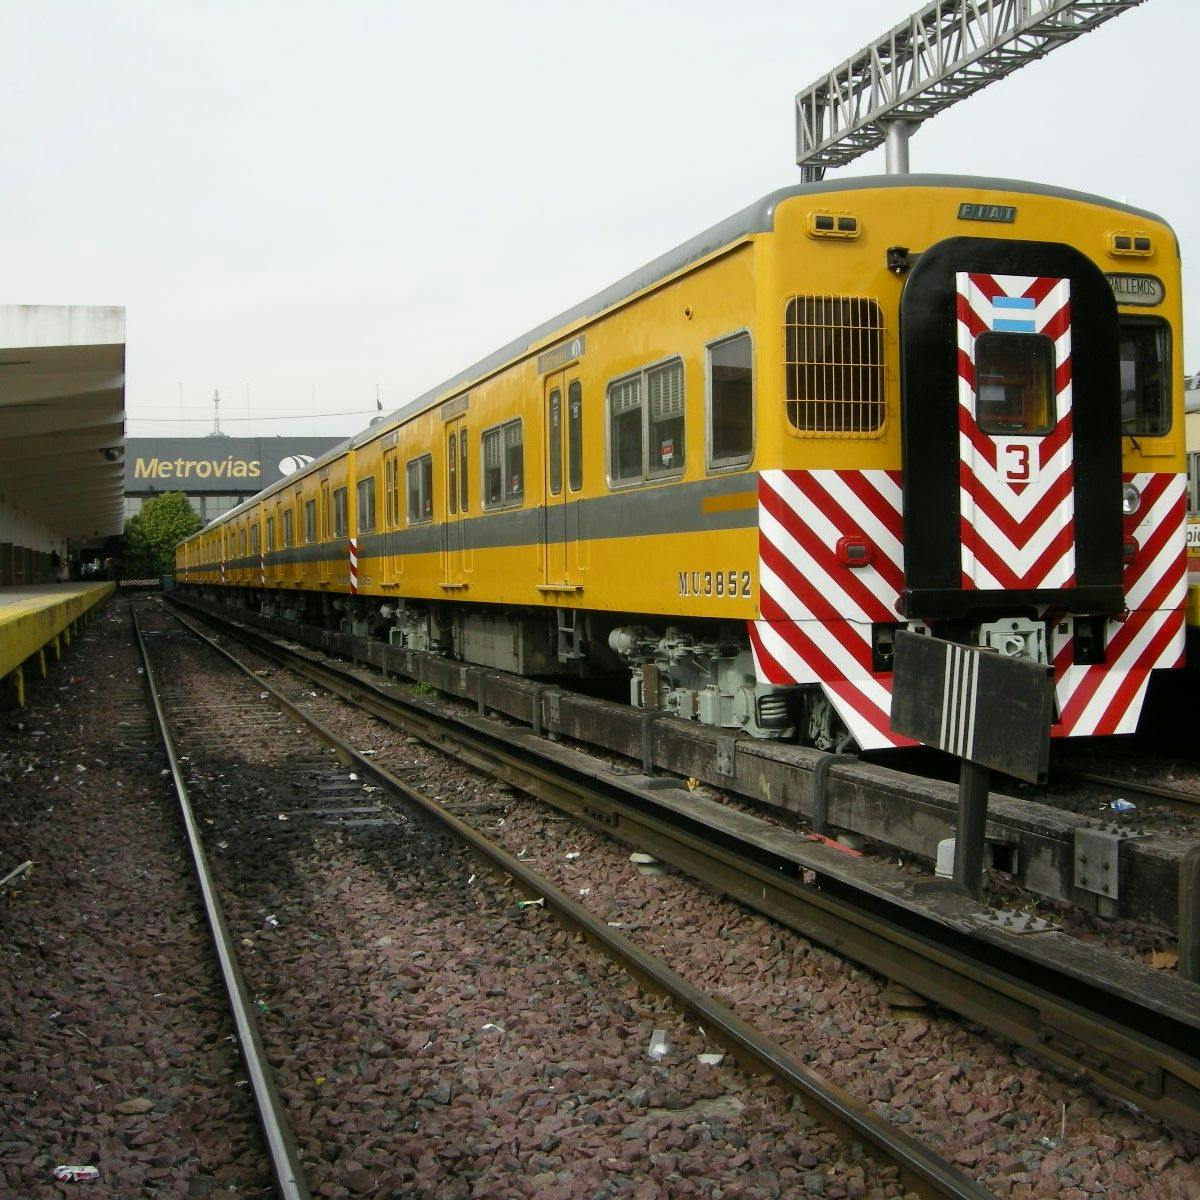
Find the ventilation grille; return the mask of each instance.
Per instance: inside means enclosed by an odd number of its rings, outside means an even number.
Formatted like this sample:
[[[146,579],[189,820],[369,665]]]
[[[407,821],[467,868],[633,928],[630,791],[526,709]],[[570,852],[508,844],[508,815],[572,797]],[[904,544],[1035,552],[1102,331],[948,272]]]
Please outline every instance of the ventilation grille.
[[[869,436],[881,430],[885,416],[883,315],[878,303],[866,297],[795,296],[787,304],[785,326],[786,413],[793,429],[804,434],[832,436]]]

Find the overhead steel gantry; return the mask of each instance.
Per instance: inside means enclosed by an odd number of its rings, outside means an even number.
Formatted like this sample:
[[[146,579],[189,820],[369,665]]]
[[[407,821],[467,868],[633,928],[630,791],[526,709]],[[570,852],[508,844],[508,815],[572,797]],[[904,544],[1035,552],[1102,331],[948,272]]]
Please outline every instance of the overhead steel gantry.
[[[1142,2],[1138,0],[932,0],[904,22],[850,58],[796,96],[797,160],[805,182],[821,180],[827,167],[842,165],[886,142],[888,173],[908,172],[907,136],[918,123]]]

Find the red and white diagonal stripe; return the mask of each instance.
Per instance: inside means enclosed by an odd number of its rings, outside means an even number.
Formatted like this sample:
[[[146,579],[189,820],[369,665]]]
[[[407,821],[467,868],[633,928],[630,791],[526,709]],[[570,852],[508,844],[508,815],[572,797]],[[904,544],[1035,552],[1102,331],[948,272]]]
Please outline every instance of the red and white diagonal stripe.
[[[960,458],[960,519],[962,535],[962,586],[969,589],[1010,590],[1065,588],[1074,584],[1075,556],[1070,299],[1069,279],[961,273],[956,276],[957,291]],[[1012,322],[1014,316],[1033,333],[1049,338],[1054,343],[1055,426],[1045,435],[988,434],[979,425],[976,341],[980,335]],[[1019,310],[1002,307],[1003,300],[1024,300],[1029,305]]]
[[[349,590],[351,595],[356,595],[358,591],[358,553],[357,540],[353,537],[349,539]]]
[[[266,583],[265,562],[265,556],[260,552],[259,560],[260,585],[265,587]]]
[[[818,683],[862,748],[876,748],[912,744],[890,731],[891,675],[872,671],[871,623],[896,621],[896,605],[903,582],[901,492],[898,472],[821,470],[809,471],[768,470],[759,474],[760,619],[748,624],[758,679],[779,685]],[[837,560],[837,542],[846,535],[865,539],[874,548],[870,566],[852,568]]]
[[[1125,520],[1125,538],[1137,541],[1137,551],[1126,564],[1123,577],[1128,614],[1107,623],[1104,664],[1074,665],[1072,635],[1053,629],[1051,647],[1060,720],[1053,728],[1055,736],[1082,736],[1130,733],[1136,728],[1151,670],[1183,665],[1187,587],[1186,526],[1186,477],[1175,473],[1145,473],[1123,477],[1137,486],[1142,497],[1138,512]]]

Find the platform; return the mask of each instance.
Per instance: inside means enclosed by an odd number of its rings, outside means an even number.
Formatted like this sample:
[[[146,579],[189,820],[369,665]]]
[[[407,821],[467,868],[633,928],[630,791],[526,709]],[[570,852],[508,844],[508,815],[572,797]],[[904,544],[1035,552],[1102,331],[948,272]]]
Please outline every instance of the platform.
[[[24,666],[31,663],[41,676],[45,677],[47,650],[60,657],[63,644],[69,644],[83,618],[116,589],[113,582],[61,583],[0,589],[0,680],[15,697],[18,706],[24,705]]]

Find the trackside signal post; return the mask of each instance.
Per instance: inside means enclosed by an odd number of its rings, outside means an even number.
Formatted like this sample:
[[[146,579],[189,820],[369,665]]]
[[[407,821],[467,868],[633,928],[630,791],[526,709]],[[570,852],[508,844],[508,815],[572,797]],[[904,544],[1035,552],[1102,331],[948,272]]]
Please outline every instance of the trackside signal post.
[[[1051,681],[1047,668],[1030,659],[1009,657],[996,652],[899,630],[895,634],[892,729],[961,759],[954,865],[954,887],[976,899],[981,899],[990,769],[1034,783],[1045,782],[1048,765],[1052,703]]]

